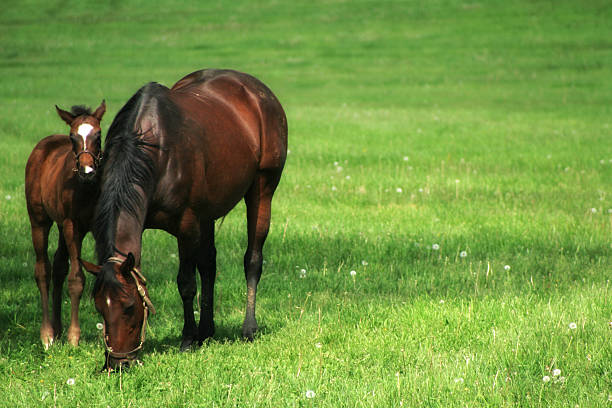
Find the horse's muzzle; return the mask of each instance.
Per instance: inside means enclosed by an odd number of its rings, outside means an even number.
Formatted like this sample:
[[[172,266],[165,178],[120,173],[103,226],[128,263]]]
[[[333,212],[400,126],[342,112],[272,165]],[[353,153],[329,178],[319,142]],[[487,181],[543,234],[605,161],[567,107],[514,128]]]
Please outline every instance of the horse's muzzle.
[[[134,366],[142,365],[142,363],[137,357],[137,353],[126,357],[122,356],[121,358],[114,357],[107,352],[105,354],[105,363],[102,369],[102,372],[110,372],[125,371],[131,367]]]

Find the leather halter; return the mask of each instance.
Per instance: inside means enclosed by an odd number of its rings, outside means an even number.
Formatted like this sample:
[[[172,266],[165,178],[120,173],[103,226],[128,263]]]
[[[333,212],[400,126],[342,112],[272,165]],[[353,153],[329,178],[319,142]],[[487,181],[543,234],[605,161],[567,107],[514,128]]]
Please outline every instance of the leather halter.
[[[78,172],[78,168],[77,168],[79,161],[79,157],[84,154],[88,154],[92,157],[94,162],[94,166],[97,168],[99,164],[102,159],[103,153],[101,152],[96,156],[90,151],[86,149],[88,148],[84,148],[84,149],[77,154],[78,153],[73,154],[75,155],[75,166],[73,169],[74,172]]]
[[[107,361],[109,356],[120,363],[124,362],[131,363],[136,353],[142,349],[145,339],[147,322],[150,308],[151,313],[155,315],[155,309],[145,289],[146,281],[144,276],[137,267],[133,267],[130,273],[137,287],[138,292],[141,297],[144,310],[144,316],[140,334],[140,342],[138,346],[132,350],[127,352],[115,352],[108,343],[108,337],[106,331],[106,322],[104,321],[103,333],[104,343],[107,354]],[[107,258],[107,262],[121,264],[125,261],[116,257]]]

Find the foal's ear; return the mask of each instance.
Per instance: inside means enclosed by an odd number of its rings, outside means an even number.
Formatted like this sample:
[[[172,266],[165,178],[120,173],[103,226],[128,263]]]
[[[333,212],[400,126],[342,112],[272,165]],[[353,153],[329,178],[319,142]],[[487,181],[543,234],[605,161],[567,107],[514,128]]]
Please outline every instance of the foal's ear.
[[[135,260],[134,255],[130,252],[129,252],[126,258],[120,267],[120,270],[123,275],[129,277],[135,265]]]
[[[86,269],[89,272],[94,275],[96,275],[101,271],[102,267],[86,261],[81,259],[82,258],[78,258],[78,260],[82,267]]]
[[[92,116],[93,116],[99,121],[101,121],[104,114],[106,110],[105,100],[103,100],[101,104],[95,111]]]
[[[62,120],[63,120],[70,126],[76,117],[77,116],[72,115],[70,112],[63,110],[56,105],[55,106],[58,114]]]

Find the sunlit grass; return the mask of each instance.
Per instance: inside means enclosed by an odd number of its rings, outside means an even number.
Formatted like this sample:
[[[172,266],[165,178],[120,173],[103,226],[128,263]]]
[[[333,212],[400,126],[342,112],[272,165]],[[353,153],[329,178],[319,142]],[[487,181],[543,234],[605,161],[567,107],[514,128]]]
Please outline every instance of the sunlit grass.
[[[610,255],[612,250],[612,156],[610,14],[605,2],[508,3],[412,2],[235,3],[205,7],[135,1],[115,6],[85,3],[66,7],[32,1],[0,11],[0,288],[0,406],[324,406],[329,407],[446,406],[608,406],[612,388]],[[40,309],[23,188],[24,162],[38,138],[65,130],[52,105],[99,104],[104,97],[109,107],[103,131],[119,108],[143,84],[153,79],[169,86],[187,72],[206,67],[232,67],[257,75],[273,89],[287,110],[291,148],[283,178],[273,202],[273,224],[264,252],[266,261],[258,295],[259,335],[252,344],[239,340],[246,292],[241,262],[246,246],[244,205],[240,203],[217,230],[218,272],[215,296],[216,336],[199,350],[179,354],[182,308],[175,281],[178,263],[175,239],[160,231],[145,231],[142,266],[158,313],[151,318],[141,367],[110,377],[99,372],[103,357],[98,316],[90,299],[91,277],[81,303],[82,342],[78,349],[60,342],[45,353],[39,341]],[[94,261],[93,240],[86,237],[83,258]],[[58,241],[55,228],[50,236],[51,255]]]

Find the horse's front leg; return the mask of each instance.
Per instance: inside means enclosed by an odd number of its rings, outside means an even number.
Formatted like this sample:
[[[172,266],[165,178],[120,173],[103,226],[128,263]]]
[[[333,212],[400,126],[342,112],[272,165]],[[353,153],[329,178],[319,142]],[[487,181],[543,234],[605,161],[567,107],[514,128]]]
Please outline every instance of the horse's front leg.
[[[52,298],[52,324],[55,339],[60,339],[62,332],[62,303],[63,287],[64,281],[68,273],[69,257],[63,233],[63,227],[58,224],[58,246],[53,259],[52,278],[53,285]]]
[[[65,221],[63,230],[67,248],[70,259],[70,271],[68,275],[68,289],[71,302],[71,319],[67,337],[71,345],[78,346],[81,332],[79,321],[79,307],[85,281],[85,277],[78,259],[80,256],[83,235],[80,231],[82,228],[77,227],[76,223],[72,221]]]
[[[179,256],[179,268],[177,280],[178,289],[183,303],[184,315],[184,324],[182,334],[182,340],[180,348],[183,351],[190,349],[193,343],[197,338],[198,332],[194,316],[193,303],[196,292],[196,282],[195,273],[197,252],[193,246],[195,240],[183,239],[179,238],[178,242]]]
[[[51,266],[48,257],[47,248],[48,250],[48,238],[51,222],[47,225],[38,225],[33,222],[31,230],[32,236],[32,240],[36,256],[35,273],[36,282],[40,293],[42,312],[42,321],[40,329],[40,338],[45,349],[48,349],[54,341],[54,333],[49,314],[49,287],[51,279]]]
[[[215,331],[213,307],[214,305],[214,287],[216,275],[216,251],[214,239],[214,220],[210,220],[201,223],[201,239],[200,248],[198,254],[197,264],[201,280],[201,309],[198,338],[200,342],[212,337]]]

